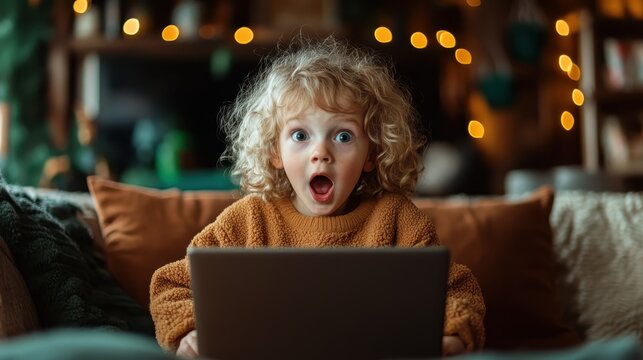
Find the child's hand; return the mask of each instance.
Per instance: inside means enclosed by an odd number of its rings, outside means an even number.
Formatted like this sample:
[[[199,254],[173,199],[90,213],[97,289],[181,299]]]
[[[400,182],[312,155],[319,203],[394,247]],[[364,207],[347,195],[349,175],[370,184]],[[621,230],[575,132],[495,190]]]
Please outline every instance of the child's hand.
[[[197,330],[192,330],[185,336],[181,339],[176,354],[178,356],[186,358],[194,358],[198,356],[197,337]]]
[[[442,343],[442,350],[443,356],[451,356],[461,354],[465,352],[465,348],[464,344],[460,338],[456,336],[444,336]]]

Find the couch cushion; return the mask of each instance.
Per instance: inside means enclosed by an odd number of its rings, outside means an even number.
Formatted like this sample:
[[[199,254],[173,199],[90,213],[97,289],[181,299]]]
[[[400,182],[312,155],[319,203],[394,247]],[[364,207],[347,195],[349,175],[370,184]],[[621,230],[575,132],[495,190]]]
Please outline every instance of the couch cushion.
[[[453,260],[469,266],[479,281],[487,307],[485,323],[487,334],[486,347],[498,349],[545,348],[565,347],[579,343],[578,335],[562,320],[562,308],[556,293],[556,266],[552,246],[552,235],[549,219],[553,198],[553,191],[544,187],[527,199],[512,201],[503,198],[464,202],[423,199],[414,199],[416,205],[432,218],[442,243],[450,248]]]
[[[13,258],[4,240],[0,237],[0,339],[22,334],[35,330],[39,328],[37,314],[30,295],[23,279],[21,275],[15,266]]]
[[[414,199],[415,203],[432,217],[442,242],[450,248],[454,260],[469,266],[478,278],[487,304],[487,346],[500,349],[531,348],[555,348],[577,344],[579,340],[575,332],[561,320],[561,307],[556,297],[554,257],[552,253],[552,237],[549,218],[554,193],[549,189],[543,189],[528,199],[513,201],[501,199],[462,203],[422,199]],[[106,244],[106,259],[114,275],[128,291],[142,303],[148,304],[150,277],[158,267],[184,257],[189,240],[235,200],[233,193],[162,191],[130,186],[90,176],[88,183],[95,200]]]
[[[568,308],[575,310],[580,326],[589,340],[609,338],[621,335],[632,334],[643,340],[643,226],[643,193],[599,193],[575,191],[564,191],[558,195],[552,214],[552,223],[556,229],[554,241],[557,256],[567,269],[563,281],[566,290],[570,294]]]
[[[149,307],[149,284],[154,271],[165,264],[175,261],[185,256],[187,246],[194,236],[208,224],[215,220],[218,214],[235,200],[233,193],[209,191],[195,192],[183,192],[176,190],[156,190],[127,185],[95,177],[88,177],[88,185],[95,202],[105,244],[105,256],[108,268],[121,286],[143,306]]]

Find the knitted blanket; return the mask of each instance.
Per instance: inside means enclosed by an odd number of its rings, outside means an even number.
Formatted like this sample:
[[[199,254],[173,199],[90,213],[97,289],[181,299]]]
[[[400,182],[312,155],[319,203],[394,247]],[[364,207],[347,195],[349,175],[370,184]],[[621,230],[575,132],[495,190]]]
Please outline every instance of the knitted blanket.
[[[77,215],[80,209],[70,202],[60,199],[44,197],[33,198],[18,186],[7,185],[0,177],[0,235],[8,245],[31,294],[43,328],[64,327],[94,327],[125,330],[153,336],[154,330],[153,323],[147,310],[142,308],[116,284],[106,269],[103,260],[95,249],[89,231]]]

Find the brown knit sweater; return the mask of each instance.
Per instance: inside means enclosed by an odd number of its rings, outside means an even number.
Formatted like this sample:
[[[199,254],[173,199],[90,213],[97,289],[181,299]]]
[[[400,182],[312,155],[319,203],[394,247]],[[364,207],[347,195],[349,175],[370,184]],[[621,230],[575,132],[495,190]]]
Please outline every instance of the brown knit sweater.
[[[364,200],[352,211],[345,215],[326,217],[309,217],[300,214],[288,199],[265,202],[258,196],[250,195],[236,202],[221,213],[216,220],[194,237],[190,246],[251,247],[328,247],[347,246],[351,247],[430,246],[440,244],[432,222],[407,197],[388,193],[379,198]],[[166,265],[155,272],[151,282],[151,299],[150,310],[155,323],[157,340],[161,346],[169,350],[176,350],[180,339],[195,327],[190,279],[187,258]],[[449,273],[445,325],[445,335],[457,335],[469,350],[482,348],[485,339],[483,321],[485,306],[478,283],[468,268],[462,265],[452,263]]]

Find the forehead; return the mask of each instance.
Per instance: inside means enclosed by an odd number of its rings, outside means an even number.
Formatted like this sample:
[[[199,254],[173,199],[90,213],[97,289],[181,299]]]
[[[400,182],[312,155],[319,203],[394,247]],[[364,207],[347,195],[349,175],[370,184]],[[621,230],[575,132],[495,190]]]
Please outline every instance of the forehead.
[[[314,109],[318,108],[330,113],[340,113],[350,115],[361,115],[363,110],[356,100],[346,92],[337,94],[334,96],[322,96],[324,95],[312,96],[299,92],[292,92],[289,94],[285,94],[283,104],[278,107],[282,109],[280,116],[282,120],[302,115],[308,113]]]

